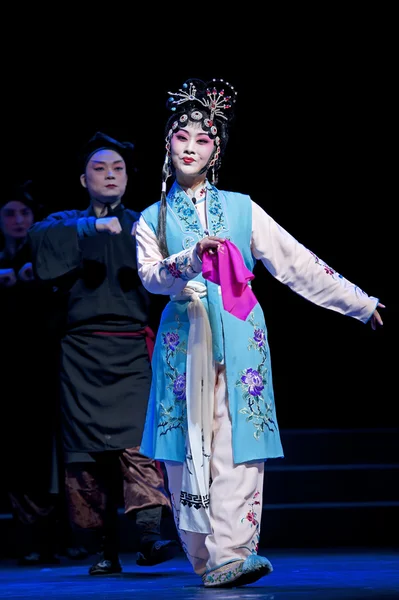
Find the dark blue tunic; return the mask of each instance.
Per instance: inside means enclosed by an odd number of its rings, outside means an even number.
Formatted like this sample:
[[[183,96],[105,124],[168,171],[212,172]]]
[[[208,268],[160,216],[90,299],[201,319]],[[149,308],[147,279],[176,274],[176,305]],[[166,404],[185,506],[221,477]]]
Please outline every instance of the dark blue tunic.
[[[111,213],[119,218],[123,231],[116,236],[103,233],[81,238],[78,234],[78,220],[83,217],[95,216],[92,208],[54,213],[31,228],[29,235],[35,273],[40,280],[51,281],[54,286],[57,310],[61,316],[61,400],[64,449],[73,453],[123,449],[138,446],[141,440],[151,381],[151,368],[144,330],[150,323],[150,299],[137,273],[135,238],[131,234],[133,224],[139,217],[138,213],[120,205]]]

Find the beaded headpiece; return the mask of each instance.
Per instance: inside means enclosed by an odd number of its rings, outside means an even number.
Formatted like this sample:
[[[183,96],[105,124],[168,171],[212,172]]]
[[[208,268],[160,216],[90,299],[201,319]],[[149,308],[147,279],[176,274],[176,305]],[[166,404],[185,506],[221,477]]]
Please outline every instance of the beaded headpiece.
[[[213,182],[216,183],[216,173],[220,166],[220,160],[226,146],[228,138],[228,125],[234,116],[233,109],[236,99],[237,93],[232,85],[222,79],[216,79],[206,82],[196,79],[188,79],[177,92],[168,92],[167,106],[174,114],[169,118],[166,128],[166,148],[167,152],[164,167],[164,184],[171,173],[170,156],[170,142],[173,135],[178,130],[187,126],[190,121],[201,125],[202,129],[215,141],[215,151],[207,168],[212,168]]]
[[[188,107],[183,107],[183,114],[172,125],[172,131],[176,130],[180,126],[184,127],[189,120],[196,122],[203,122],[204,128],[212,138],[216,138],[217,134],[217,127],[215,121],[221,119],[228,121],[232,114],[229,110],[235,102],[237,93],[229,83],[222,80],[213,79],[212,82],[205,84],[196,80],[190,80],[184,83],[182,87],[177,93],[169,92],[170,97],[167,103],[170,109],[174,112],[184,104],[189,103]],[[201,110],[195,110],[196,103],[205,108],[208,116]],[[226,95],[224,88],[226,85],[233,95]],[[218,90],[216,86],[219,82],[224,87]],[[198,83],[202,84],[200,89],[198,89]]]

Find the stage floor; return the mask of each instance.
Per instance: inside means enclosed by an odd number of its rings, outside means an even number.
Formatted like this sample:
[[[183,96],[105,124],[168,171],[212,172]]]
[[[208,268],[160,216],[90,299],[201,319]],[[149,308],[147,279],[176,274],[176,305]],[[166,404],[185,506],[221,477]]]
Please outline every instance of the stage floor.
[[[88,576],[88,567],[95,561],[93,556],[83,561],[73,561],[61,556],[61,564],[50,568],[17,566],[15,560],[7,559],[0,562],[0,599],[81,600],[195,600],[214,597],[218,600],[246,599],[283,600],[399,600],[399,549],[307,549],[292,550],[278,549],[258,552],[272,562],[274,570],[271,574],[248,586],[228,589],[207,589],[202,586],[201,579],[194,574],[186,558],[183,554],[164,564],[146,569],[135,565],[135,554],[121,554],[123,569],[121,574],[110,576]]]

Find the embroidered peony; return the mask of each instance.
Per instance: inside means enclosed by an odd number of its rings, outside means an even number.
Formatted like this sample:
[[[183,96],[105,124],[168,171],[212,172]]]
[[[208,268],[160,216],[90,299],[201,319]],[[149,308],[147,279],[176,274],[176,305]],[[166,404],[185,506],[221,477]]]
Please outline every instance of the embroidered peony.
[[[245,370],[241,378],[241,382],[247,387],[247,391],[253,396],[260,396],[264,387],[262,378],[258,371],[251,368]]]
[[[186,399],[186,373],[182,374],[181,374],[174,380],[173,385],[173,392],[178,400],[183,401]]]
[[[180,340],[179,335],[173,332],[169,332],[165,334],[161,334],[163,335],[163,344],[167,346],[167,347],[170,351],[174,352],[179,344],[180,344]]]
[[[255,329],[254,336],[254,340],[256,344],[259,348],[264,346],[265,342],[265,334],[263,330],[258,328],[259,329]]]
[[[250,522],[251,524],[256,525],[258,524],[258,522],[256,518],[256,516],[254,512],[250,511],[251,512],[248,512],[246,516],[246,520]]]

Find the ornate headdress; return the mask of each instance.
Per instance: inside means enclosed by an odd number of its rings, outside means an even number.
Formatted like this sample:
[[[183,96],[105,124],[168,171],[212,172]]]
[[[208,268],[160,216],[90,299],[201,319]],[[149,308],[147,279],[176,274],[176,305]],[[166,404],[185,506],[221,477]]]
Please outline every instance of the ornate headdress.
[[[199,123],[210,138],[215,140],[215,150],[206,169],[212,168],[213,183],[216,183],[216,174],[220,166],[220,162],[228,140],[228,126],[234,115],[233,110],[237,93],[232,85],[221,79],[216,79],[206,82],[196,79],[188,79],[177,92],[168,92],[169,96],[167,106],[174,114],[169,118],[166,128],[166,153],[163,176],[163,191],[166,191],[166,181],[173,171],[170,162],[170,141],[174,133],[180,129],[186,127],[189,122]]]

